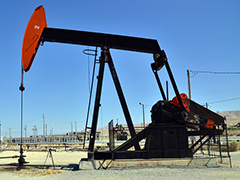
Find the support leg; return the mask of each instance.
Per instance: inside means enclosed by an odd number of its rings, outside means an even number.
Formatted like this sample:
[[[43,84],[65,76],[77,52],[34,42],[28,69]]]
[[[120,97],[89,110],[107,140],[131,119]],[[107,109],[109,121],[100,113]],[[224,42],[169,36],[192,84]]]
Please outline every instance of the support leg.
[[[92,123],[90,138],[90,141],[88,149],[89,152],[93,152],[94,150],[94,145],[96,133],[97,123],[99,111],[100,103],[101,96],[102,86],[104,71],[105,61],[107,57],[106,58],[105,51],[107,50],[102,50],[100,60],[100,65],[98,77],[97,89],[96,93],[94,109]],[[93,157],[88,157],[91,158]]]
[[[131,137],[135,137],[136,135],[134,127],[132,121],[127,105],[122,89],[116,72],[111,56],[109,52],[107,54],[108,59],[107,57],[109,67],[115,86],[122,108],[127,124],[131,135]],[[139,150],[140,148],[139,144],[137,143],[135,146],[134,144],[135,150]]]

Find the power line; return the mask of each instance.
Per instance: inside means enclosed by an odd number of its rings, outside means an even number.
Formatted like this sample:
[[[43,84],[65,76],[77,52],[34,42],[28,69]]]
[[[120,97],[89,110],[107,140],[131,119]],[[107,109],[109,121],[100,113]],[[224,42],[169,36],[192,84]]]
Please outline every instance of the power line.
[[[7,128],[10,127],[12,128],[13,127],[19,127],[20,123],[17,123],[13,124],[5,124],[2,126]],[[35,121],[36,121],[42,118],[43,117],[38,117],[36,118],[25,122],[25,124]]]
[[[224,100],[217,101],[207,103],[209,104],[215,104],[225,102],[231,101],[235,100],[240,99],[240,97],[235,97],[237,98],[233,98]]]
[[[190,70],[190,72],[193,74],[189,77],[193,78],[195,75],[202,73],[209,74],[222,74],[220,75],[226,74],[224,75],[228,74],[226,75],[235,74],[240,74],[240,72],[223,72],[209,71],[194,71]]]

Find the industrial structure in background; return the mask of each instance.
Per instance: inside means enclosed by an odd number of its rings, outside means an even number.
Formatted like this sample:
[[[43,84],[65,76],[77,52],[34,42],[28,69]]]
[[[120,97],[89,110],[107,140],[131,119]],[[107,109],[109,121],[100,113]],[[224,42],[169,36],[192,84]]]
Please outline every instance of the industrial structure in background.
[[[22,143],[24,147],[28,150],[43,150],[50,147],[53,149],[58,149],[60,145],[64,145],[65,149],[66,150],[70,148],[75,147],[75,148],[83,145],[83,140],[85,135],[85,131],[77,131],[77,124],[75,120],[75,132],[73,129],[73,122],[71,122],[71,131],[69,132],[64,133],[60,134],[53,134],[53,129],[50,129],[50,132],[48,136],[47,133],[47,129],[46,127],[44,113],[43,115],[43,128],[43,133],[39,134],[36,124],[32,129],[32,135],[27,136],[27,127],[26,125],[24,129],[25,131],[25,137],[22,138],[18,137],[12,137],[10,132],[9,137],[3,137],[2,141],[4,144],[3,148],[1,145],[2,150],[18,150],[22,139]],[[96,135],[96,139],[100,141],[100,131],[97,131]],[[90,136],[90,132],[89,130],[86,134],[86,138],[88,141]]]
[[[101,168],[106,160],[127,159],[175,158],[183,158],[188,157],[192,158],[197,151],[201,149],[203,145],[212,143],[217,144],[219,149],[219,158],[227,157],[231,162],[229,151],[227,155],[223,156],[221,150],[220,136],[226,129],[225,118],[200,105],[188,98],[186,94],[182,93],[180,94],[170,67],[165,53],[160,47],[157,40],[134,37],[100,33],[52,28],[47,28],[45,13],[43,6],[38,6],[29,21],[24,35],[22,51],[22,65],[25,72],[29,71],[37,51],[40,44],[45,42],[64,43],[92,46],[97,48],[101,48],[101,55],[97,61],[95,57],[94,68],[96,63],[99,65],[97,85],[92,121],[89,143],[87,161],[102,160]],[[151,110],[151,118],[152,122],[144,129],[140,132],[136,133],[124,95],[118,77],[110,51],[110,49],[117,49],[152,54],[153,58],[153,62],[151,65],[152,70],[157,82],[158,87],[162,96],[162,101],[156,97],[156,103]],[[99,110],[101,103],[101,96],[104,72],[106,63],[108,65],[126,121],[131,138],[126,141],[121,145],[117,147],[113,147],[114,139],[109,138],[109,150],[97,150],[94,145],[95,144]],[[171,100],[167,99],[157,72],[165,67],[176,96]],[[193,136],[198,137],[197,141],[190,145],[188,139]],[[109,128],[109,134],[112,128],[119,136],[119,130],[110,123]],[[22,73],[22,81],[20,89],[23,93],[23,71]],[[144,147],[140,146],[141,140],[145,140]],[[124,137],[120,132],[120,138]],[[226,145],[228,151],[228,140]]]

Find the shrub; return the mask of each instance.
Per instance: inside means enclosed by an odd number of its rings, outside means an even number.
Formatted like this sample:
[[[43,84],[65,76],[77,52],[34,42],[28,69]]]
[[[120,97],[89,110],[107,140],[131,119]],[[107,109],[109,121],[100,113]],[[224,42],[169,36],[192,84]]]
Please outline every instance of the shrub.
[[[238,142],[234,141],[232,142],[230,142],[229,149],[231,151],[237,151],[238,149]]]
[[[234,151],[238,151],[239,149],[239,143],[235,141],[233,141],[229,143],[229,151],[233,152]],[[227,147],[226,146],[222,146],[221,149],[223,152],[227,152]],[[226,145],[225,143],[224,145]]]

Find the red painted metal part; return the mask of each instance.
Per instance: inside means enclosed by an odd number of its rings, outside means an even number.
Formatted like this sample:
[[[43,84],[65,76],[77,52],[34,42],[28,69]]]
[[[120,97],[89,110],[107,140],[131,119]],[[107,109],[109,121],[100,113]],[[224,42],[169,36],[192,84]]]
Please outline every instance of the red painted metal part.
[[[22,47],[22,63],[23,69],[25,72],[29,71],[29,70],[31,66],[38,49],[40,42],[40,38],[43,31],[45,27],[47,27],[45,12],[43,6],[40,6],[36,8],[29,21],[26,28],[24,35]]]
[[[182,93],[181,95],[180,93],[180,97],[182,101],[184,108],[188,111],[190,111],[189,106],[190,108],[190,102],[186,94]],[[177,97],[174,97],[170,103],[180,107]]]

